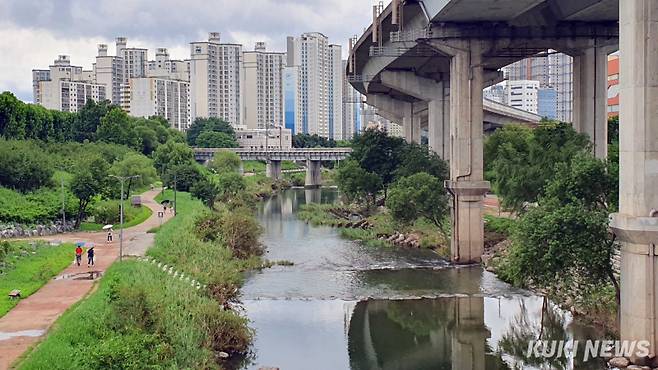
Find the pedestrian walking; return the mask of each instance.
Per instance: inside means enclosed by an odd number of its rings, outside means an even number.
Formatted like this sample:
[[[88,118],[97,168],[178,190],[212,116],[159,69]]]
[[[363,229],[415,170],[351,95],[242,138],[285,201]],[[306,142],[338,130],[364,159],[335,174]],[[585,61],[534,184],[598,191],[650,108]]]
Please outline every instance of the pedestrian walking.
[[[88,267],[93,266],[94,264],[94,256],[95,252],[94,251],[94,247],[92,247],[88,249],[87,253],[88,263]]]
[[[113,230],[111,229],[108,230],[107,239],[107,243],[111,243],[113,240]]]
[[[83,252],[83,250],[80,245],[77,245],[76,249],[75,250],[75,254],[77,266],[80,266]]]

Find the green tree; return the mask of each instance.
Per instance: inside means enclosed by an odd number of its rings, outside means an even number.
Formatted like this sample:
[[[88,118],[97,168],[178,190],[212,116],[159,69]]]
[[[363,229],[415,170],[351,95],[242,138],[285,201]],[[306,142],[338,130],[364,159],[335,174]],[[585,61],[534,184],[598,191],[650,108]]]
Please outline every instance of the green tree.
[[[219,196],[221,200],[226,202],[230,201],[238,195],[238,194],[246,189],[246,184],[242,176],[235,172],[224,172],[219,175],[217,180],[217,184],[219,192]]]
[[[152,184],[157,178],[157,174],[153,165],[153,161],[145,156],[134,152],[128,154],[121,160],[113,163],[109,171],[109,174],[122,177],[139,176],[138,178],[132,178],[128,180],[125,198],[129,198],[133,187],[143,187]],[[116,189],[115,194],[120,196],[118,192],[121,190]]]
[[[209,131],[212,132],[222,132],[227,134],[235,140],[235,133],[233,127],[227,122],[217,118],[196,118],[193,123],[187,131],[187,141],[190,146],[194,146],[197,145],[197,139],[201,133]]]
[[[196,147],[209,148],[234,148],[239,146],[235,138],[230,135],[223,132],[208,131],[204,131],[197,137],[196,142]]]
[[[384,187],[381,179],[377,174],[367,171],[359,165],[359,163],[353,160],[349,160],[344,162],[338,170],[336,176],[336,180],[341,186],[341,190],[350,201],[364,201],[374,205],[377,193]]]
[[[188,192],[194,184],[203,179],[203,175],[199,165],[193,162],[185,162],[187,163],[176,164],[172,166],[168,166],[164,172],[162,179],[165,185],[169,187],[174,187],[179,191]]]
[[[213,158],[208,165],[209,169],[216,173],[231,172],[237,172],[239,169],[242,162],[238,154],[228,151],[219,151],[214,154]]]
[[[163,174],[168,167],[179,165],[191,164],[195,162],[193,150],[189,146],[184,143],[169,141],[163,145],[160,145],[153,154],[154,163],[158,173]]]
[[[96,137],[96,133],[101,123],[101,119],[106,116],[106,115],[112,107],[108,101],[96,103],[92,100],[88,100],[87,102],[79,112],[73,121],[73,126],[71,135],[71,139],[79,142],[90,141],[94,141]]]
[[[390,187],[388,196],[386,201],[386,205],[390,210],[393,217],[397,220],[406,223],[411,223],[421,217],[424,217],[432,222],[438,227],[443,228],[443,221],[448,213],[448,198],[443,183],[443,181],[425,172],[420,172],[413,175],[401,178]]]
[[[9,92],[3,92],[0,96],[0,135],[8,139],[21,139],[25,138],[25,126],[23,118],[24,103],[22,102]]]
[[[216,200],[220,193],[220,190],[218,185],[212,181],[212,179],[208,177],[203,177],[193,185],[190,189],[190,193],[196,198],[204,202],[208,208],[213,209],[215,200]]]
[[[50,183],[52,177],[54,172],[53,166],[47,154],[45,154],[41,148],[32,142],[22,141],[10,141],[0,140],[0,185],[23,192],[34,190]]]
[[[129,146],[131,148],[137,150],[142,150],[142,141],[135,127],[135,124],[132,118],[127,115],[128,114],[119,108],[113,108],[102,118],[97,130],[96,138],[101,141]]]
[[[556,281],[565,281],[577,276],[585,280],[585,286],[596,287],[607,281],[615,288],[618,303],[619,301],[619,285],[614,275],[611,257],[615,248],[614,238],[608,231],[608,214],[615,210],[618,191],[618,179],[608,171],[609,164],[595,158],[590,153],[579,153],[567,164],[562,163],[556,166],[556,176],[547,184],[545,194],[539,200],[539,205],[531,209],[523,216],[513,235],[513,243],[505,274],[510,279],[519,283],[531,278],[536,282],[544,282],[550,285]]]
[[[78,213],[75,224],[75,228],[79,227],[82,220],[86,212],[88,206],[93,199],[107,191],[109,184],[108,172],[109,170],[109,164],[99,156],[95,156],[82,162],[78,167],[73,175],[70,186],[73,193],[79,200]]]
[[[569,163],[576,154],[588,151],[590,146],[586,135],[576,133],[569,124],[547,121],[541,124],[537,129],[531,130],[518,126],[508,126],[494,133],[485,144],[485,168],[487,178],[492,182],[495,192],[502,197],[502,205],[517,211],[523,210],[525,203],[535,203],[542,194],[546,184],[554,178],[556,166],[561,163]]]
[[[415,144],[408,144],[403,147],[400,158],[400,163],[395,172],[396,178],[407,177],[419,173],[424,172],[442,181],[448,178],[449,174],[448,164],[437,155],[429,150],[426,146]]]
[[[361,168],[368,172],[376,174],[380,178],[384,191],[395,178],[395,173],[401,162],[403,149],[405,145],[403,138],[392,137],[379,130],[367,130],[365,133],[355,138],[353,145],[353,151],[350,158],[356,160]]]
[[[337,143],[332,139],[328,139],[320,136],[316,134],[311,135],[303,133],[299,133],[294,135],[292,139],[292,143],[293,147],[298,148],[315,148],[322,147],[329,148],[336,147]]]

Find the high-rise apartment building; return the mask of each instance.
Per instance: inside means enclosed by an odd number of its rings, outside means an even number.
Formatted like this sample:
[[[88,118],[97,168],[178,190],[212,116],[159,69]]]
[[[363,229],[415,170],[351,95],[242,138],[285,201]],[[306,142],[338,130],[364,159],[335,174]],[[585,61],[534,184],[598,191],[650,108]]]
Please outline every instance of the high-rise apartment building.
[[[97,83],[104,84],[106,88],[107,97],[112,104],[119,105],[121,104],[121,89],[125,82],[124,75],[124,66],[123,57],[108,55],[108,48],[107,44],[98,44],[98,52],[94,66],[94,69]]]
[[[544,118],[544,117],[552,120],[557,118],[557,93],[555,89],[551,88],[540,88],[537,92],[537,114]]]
[[[236,127],[242,127],[243,123],[241,114],[242,74],[242,46],[238,44],[220,44],[220,34],[216,32],[211,32],[208,41],[191,43],[190,75],[191,119],[193,120],[198,117],[215,117],[223,119]]]
[[[69,56],[64,55],[60,55],[49,68],[48,73],[43,70],[33,70],[33,77],[34,101],[48,109],[53,109],[68,112],[76,112],[84,106],[89,99],[98,102],[106,99],[106,90],[105,85],[96,83],[93,78],[93,71],[86,71],[81,67],[71,65]]]
[[[249,129],[264,129],[268,125],[278,127],[285,127],[285,121],[284,71],[286,64],[286,54],[281,52],[267,52],[265,42],[257,42],[254,51],[244,51],[243,56],[243,70],[244,82],[242,103],[243,109],[243,123]]]
[[[329,138],[336,140],[343,140],[346,138],[345,129],[343,121],[344,113],[344,101],[343,82],[345,74],[345,69],[342,58],[342,49],[340,45],[331,44],[328,49],[329,53],[328,58],[329,66],[328,71],[329,75],[328,92],[329,96],[328,101],[328,116]]]
[[[170,123],[171,127],[183,131],[187,130],[191,123],[189,115],[190,106],[189,95],[189,83],[185,81],[176,80],[168,78],[150,77],[132,78],[130,81],[130,115],[137,117],[144,117],[159,116],[164,118]]]
[[[288,55],[288,66],[297,67],[297,97],[295,115],[295,133],[315,134],[328,138],[335,136],[338,128],[338,136],[342,136],[342,62],[340,46],[336,45],[330,45],[326,36],[317,32],[303,33],[300,37],[288,37],[287,41]]]
[[[573,122],[573,58],[565,54],[560,53],[556,53],[549,56],[550,85],[556,90],[557,96],[557,119],[564,122]]]
[[[539,82],[539,87],[543,89],[548,87],[554,89],[556,93],[556,119],[566,122],[571,122],[573,114],[573,60],[570,56],[550,50],[547,56],[528,58],[517,62],[503,68],[505,78],[510,81],[519,80],[534,80]]]
[[[358,131],[360,119],[360,106],[363,102],[362,96],[347,80],[347,76],[343,72],[343,135],[342,140],[351,140]],[[347,62],[345,59],[343,62],[343,70],[346,70]]]
[[[165,77],[170,79],[189,82],[189,61],[175,60],[171,60],[167,48],[158,48],[156,51],[156,56],[155,60],[149,61],[147,64],[146,77]]]
[[[46,81],[50,80],[50,69],[43,70],[37,69],[32,70],[33,94],[33,102],[36,104],[41,104],[40,97],[41,99],[40,84],[41,81]]]

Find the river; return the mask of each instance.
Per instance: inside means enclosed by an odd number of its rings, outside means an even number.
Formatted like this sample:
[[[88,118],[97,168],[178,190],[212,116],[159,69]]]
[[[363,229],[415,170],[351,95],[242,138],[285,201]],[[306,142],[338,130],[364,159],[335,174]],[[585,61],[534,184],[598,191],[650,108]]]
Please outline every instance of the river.
[[[480,267],[453,267],[429,250],[369,248],[357,242],[342,239],[335,228],[312,226],[296,218],[298,207],[309,202],[331,203],[338,201],[337,189],[324,188],[314,190],[292,189],[259,204],[258,217],[264,228],[262,241],[267,248],[266,259],[292,261],[294,266],[277,266],[249,275],[243,289],[243,300],[246,313],[256,333],[252,358],[242,368],[278,367],[282,370],[399,369],[419,370],[428,369],[474,370],[507,369],[563,369],[586,370],[603,368],[600,362],[575,363],[565,357],[549,360],[526,357],[528,341],[542,335],[542,339],[581,340],[597,337],[595,330],[574,322],[569,314],[530,292],[511,287]]]

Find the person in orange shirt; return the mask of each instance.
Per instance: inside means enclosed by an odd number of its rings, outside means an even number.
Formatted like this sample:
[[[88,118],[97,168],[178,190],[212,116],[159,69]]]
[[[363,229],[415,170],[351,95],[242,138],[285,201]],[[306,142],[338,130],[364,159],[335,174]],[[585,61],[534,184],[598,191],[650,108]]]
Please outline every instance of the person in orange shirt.
[[[76,250],[75,248],[76,262],[79,267],[80,266],[83,252],[83,250],[80,245],[77,245]]]

